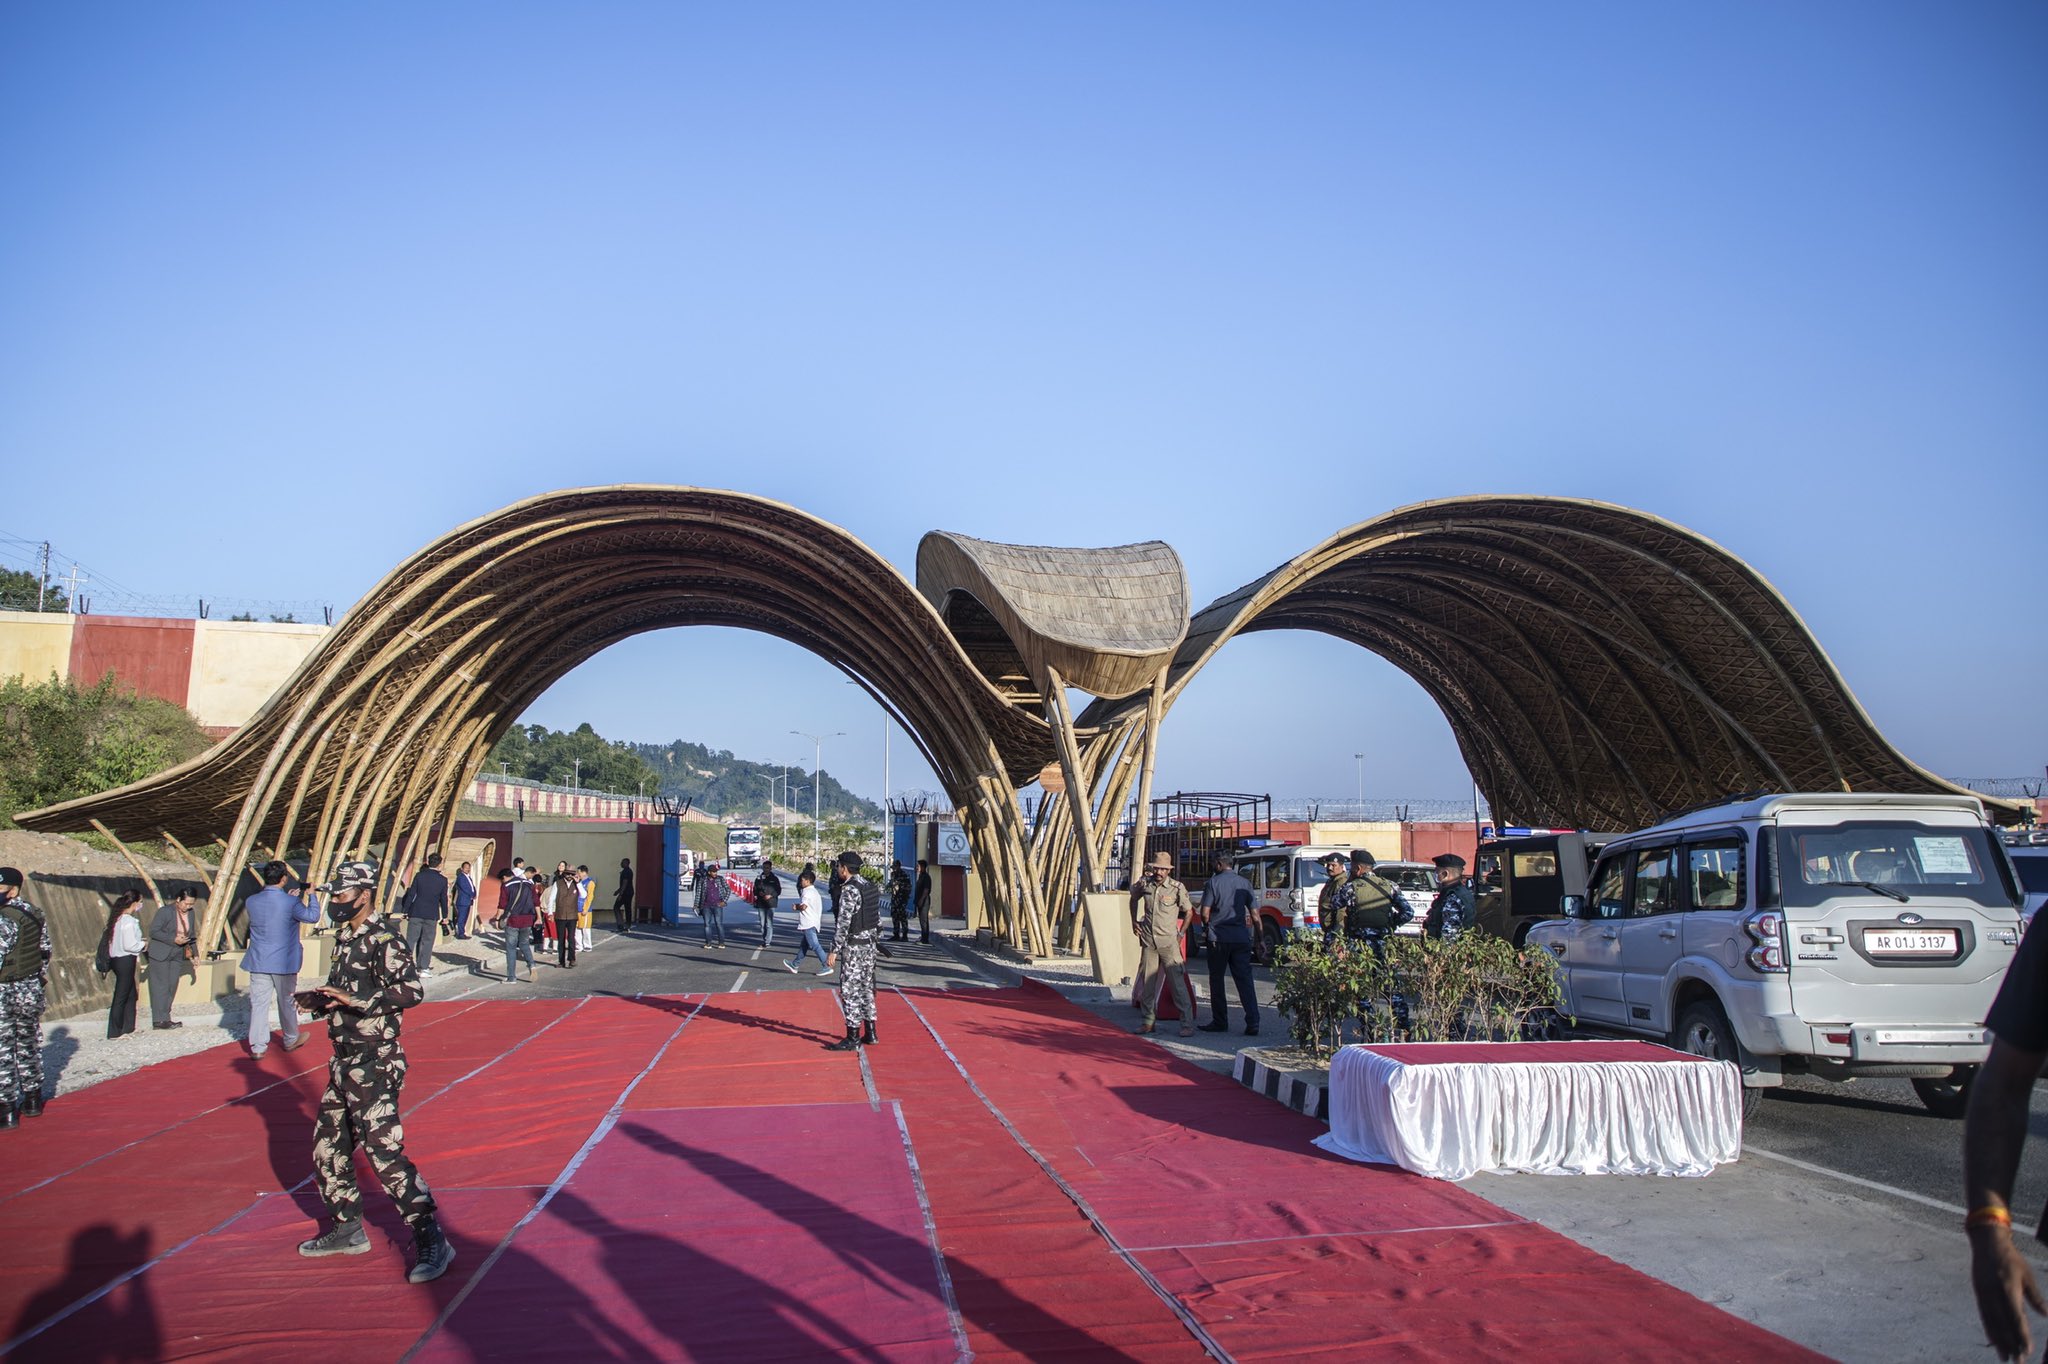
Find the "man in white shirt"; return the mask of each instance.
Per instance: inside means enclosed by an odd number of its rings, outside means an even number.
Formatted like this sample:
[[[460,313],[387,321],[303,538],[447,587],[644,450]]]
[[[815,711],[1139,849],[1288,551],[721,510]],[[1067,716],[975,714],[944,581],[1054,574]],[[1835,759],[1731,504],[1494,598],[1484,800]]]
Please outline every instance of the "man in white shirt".
[[[817,889],[815,872],[807,867],[799,876],[797,889],[799,950],[795,957],[783,963],[786,970],[796,974],[806,952],[816,956],[822,965],[818,975],[830,974],[832,970],[818,937],[823,915],[823,894]]]

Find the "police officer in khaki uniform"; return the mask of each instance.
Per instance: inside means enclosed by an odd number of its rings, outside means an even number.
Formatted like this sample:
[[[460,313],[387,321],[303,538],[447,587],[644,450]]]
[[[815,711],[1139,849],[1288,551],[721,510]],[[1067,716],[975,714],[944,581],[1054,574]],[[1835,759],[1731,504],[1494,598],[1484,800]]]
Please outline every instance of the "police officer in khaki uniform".
[[[1133,927],[1140,944],[1140,959],[1136,983],[1142,1033],[1154,1033],[1160,983],[1158,973],[1164,971],[1181,1019],[1180,1037],[1193,1036],[1194,1007],[1182,955],[1180,932],[1194,910],[1185,886],[1172,876],[1173,857],[1164,850],[1153,855],[1147,865],[1146,875],[1132,888],[1129,904]]]

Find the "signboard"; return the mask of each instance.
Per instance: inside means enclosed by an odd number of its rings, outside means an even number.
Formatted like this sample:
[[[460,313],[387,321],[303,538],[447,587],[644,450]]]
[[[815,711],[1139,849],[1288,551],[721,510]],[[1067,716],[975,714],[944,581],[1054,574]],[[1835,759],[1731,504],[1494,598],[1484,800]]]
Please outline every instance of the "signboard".
[[[957,823],[940,823],[937,828],[936,847],[936,859],[940,866],[968,867],[970,860],[970,845],[963,826]]]

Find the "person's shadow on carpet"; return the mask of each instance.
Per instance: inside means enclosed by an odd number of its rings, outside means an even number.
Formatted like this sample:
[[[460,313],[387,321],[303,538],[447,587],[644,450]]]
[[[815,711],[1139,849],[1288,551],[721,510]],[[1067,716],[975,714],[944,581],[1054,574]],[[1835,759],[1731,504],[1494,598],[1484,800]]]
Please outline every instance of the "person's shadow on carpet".
[[[686,1145],[640,1123],[625,1121],[617,1130],[655,1151],[689,1163],[703,1173],[734,1188],[760,1187],[770,1196],[756,1200],[765,1212],[830,1245],[886,1244],[892,1261],[930,1261],[931,1245],[873,1222],[765,1169],[716,1152]],[[1100,1361],[1135,1361],[1134,1357],[1006,1289],[1001,1282],[1006,1267],[974,1264],[946,1256],[949,1275],[956,1286],[971,1284],[975,1300],[971,1305],[973,1320],[1023,1355],[1072,1351]],[[896,1276],[876,1259],[848,1250],[838,1252],[843,1260],[875,1283],[888,1283]],[[787,1302],[786,1290],[764,1284],[759,1291],[774,1295],[757,1301]],[[834,1238],[834,1226],[861,1233]],[[711,1300],[737,1303],[755,1300],[720,1296]],[[672,1255],[677,1247],[663,1241]],[[831,1325],[811,1318],[821,1328]],[[874,1353],[863,1347],[856,1354]]]
[[[80,1044],[68,1027],[45,1037],[41,1057],[46,1094],[57,1095],[62,1076],[69,1062],[80,1051]]]
[[[164,1340],[146,1275],[140,1273],[80,1310],[90,1313],[94,1328],[89,1346],[70,1338],[62,1346],[40,1337],[24,1341],[7,1353],[18,1364],[41,1360],[74,1364],[124,1364],[128,1361],[155,1361],[163,1356]],[[72,1239],[64,1275],[25,1303],[8,1336],[11,1341],[45,1324],[92,1293],[150,1262],[154,1237],[146,1226],[125,1235],[106,1222],[83,1228]]]

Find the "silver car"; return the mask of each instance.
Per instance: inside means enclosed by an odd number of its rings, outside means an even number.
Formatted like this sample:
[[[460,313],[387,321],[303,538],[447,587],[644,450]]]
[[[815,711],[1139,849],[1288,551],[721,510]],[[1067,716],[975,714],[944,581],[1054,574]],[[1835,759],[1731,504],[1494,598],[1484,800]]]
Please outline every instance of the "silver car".
[[[1977,801],[1969,797],[1824,793],[1761,797],[1697,810],[1604,846],[1585,895],[1566,896],[1567,919],[1536,924],[1527,942],[1555,956],[1571,1014],[1594,1029],[1666,1039],[1677,1048],[1741,1063],[1751,1100],[1791,1072],[1843,1080],[1865,1075],[1907,1078],[1936,1115],[1960,1117],[1971,1077],[1989,1051],[1984,1020],[2020,940],[2020,890]]]

